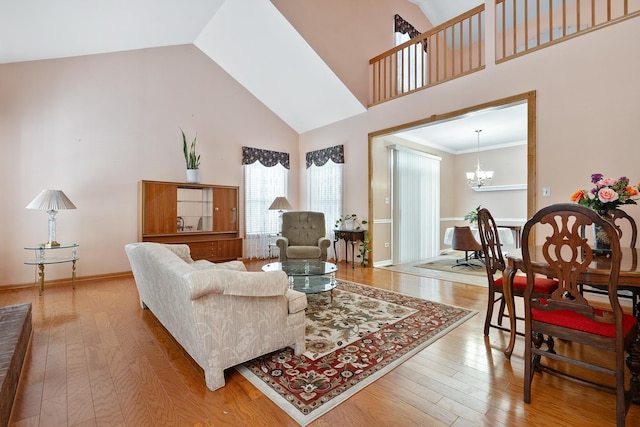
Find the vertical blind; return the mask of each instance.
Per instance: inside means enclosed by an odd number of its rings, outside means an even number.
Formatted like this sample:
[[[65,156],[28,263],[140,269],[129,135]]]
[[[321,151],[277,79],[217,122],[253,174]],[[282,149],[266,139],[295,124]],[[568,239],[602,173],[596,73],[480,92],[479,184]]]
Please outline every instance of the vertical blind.
[[[441,158],[409,149],[399,146],[392,146],[392,207],[393,263],[402,263],[415,261],[433,257],[438,254],[440,229],[440,164]]]

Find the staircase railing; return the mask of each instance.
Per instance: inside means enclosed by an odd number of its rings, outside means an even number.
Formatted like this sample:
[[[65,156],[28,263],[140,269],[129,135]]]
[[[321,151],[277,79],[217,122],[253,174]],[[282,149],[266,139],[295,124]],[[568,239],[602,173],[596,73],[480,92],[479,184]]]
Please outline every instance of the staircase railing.
[[[640,14],[640,1],[636,0],[496,0],[496,63],[513,58],[584,33]]]
[[[370,106],[483,69],[485,65],[484,41],[485,37],[484,4],[475,8],[371,59],[370,63],[372,83]]]

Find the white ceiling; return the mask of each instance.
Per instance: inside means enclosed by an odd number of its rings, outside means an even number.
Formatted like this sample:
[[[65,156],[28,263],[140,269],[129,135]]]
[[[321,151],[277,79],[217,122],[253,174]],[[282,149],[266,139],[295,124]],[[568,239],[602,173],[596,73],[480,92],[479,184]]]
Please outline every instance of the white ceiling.
[[[268,0],[58,0],[54,1],[34,0],[0,0],[0,63],[5,63],[86,55],[192,43],[198,47],[297,132],[302,133],[365,112],[364,107]],[[251,55],[245,54],[247,47],[251,47]]]
[[[432,25],[437,26],[465,12],[470,10],[479,5],[484,3],[484,0],[408,0],[411,2],[419,6]]]
[[[6,63],[87,55],[183,44],[194,44],[212,59],[298,133],[302,133],[365,112],[365,108],[351,93],[315,52],[268,0],[0,0],[0,63]],[[526,115],[524,130],[509,130],[508,123],[519,121],[510,118],[496,117],[497,111],[483,115],[481,122],[464,120],[457,123],[439,124],[404,134],[403,137],[455,153],[476,149],[475,128],[482,128],[481,145],[501,145],[503,140],[493,140],[492,136],[499,133],[509,141],[526,140]],[[408,0],[417,4],[435,26],[480,4],[483,0]],[[247,45],[252,47],[252,55],[242,54]],[[242,21],[242,32],[235,28]]]
[[[440,122],[393,134],[407,140],[454,154],[460,154],[477,151],[478,146],[478,137],[475,130],[480,129],[480,151],[527,144],[527,102],[519,104],[486,109],[464,115],[449,121]]]

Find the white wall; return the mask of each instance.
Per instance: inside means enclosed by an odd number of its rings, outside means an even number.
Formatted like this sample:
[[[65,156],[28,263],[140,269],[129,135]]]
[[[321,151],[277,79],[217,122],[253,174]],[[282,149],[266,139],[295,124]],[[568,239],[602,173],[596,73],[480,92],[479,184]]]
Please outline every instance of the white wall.
[[[201,182],[242,187],[241,149],[243,145],[288,152],[292,155],[291,203],[297,205],[298,135],[193,45],[181,46],[72,58],[0,65],[0,168],[3,178],[0,186],[3,203],[0,226],[0,285],[28,283],[34,279],[34,269],[22,263],[33,256],[22,247],[46,242],[48,213],[24,208],[44,188],[62,189],[78,208],[58,213],[57,240],[62,243],[80,243],[77,276],[90,276],[131,270],[122,247],[137,238],[137,182],[142,179],[184,182],[186,178],[180,127],[191,138],[198,134],[197,148],[201,156]],[[46,266],[46,279],[70,277],[70,264]]]
[[[368,165],[366,158],[368,151],[368,134],[429,117],[535,90],[537,94],[537,188],[551,187],[551,196],[543,198],[541,194],[536,195],[537,208],[553,203],[566,202],[575,190],[589,187],[591,174],[597,172],[616,177],[626,175],[634,182],[640,181],[640,172],[634,152],[640,133],[638,114],[640,107],[637,88],[637,71],[640,67],[640,50],[627,48],[629,42],[640,37],[637,17],[498,65],[493,62],[493,47],[487,46],[487,65],[485,70],[373,107],[365,115],[303,134],[300,139],[300,153],[337,143],[344,143],[347,149],[345,154],[348,194],[345,198],[345,211],[358,213],[362,217],[368,217]],[[640,222],[640,207],[629,206],[624,209]]]

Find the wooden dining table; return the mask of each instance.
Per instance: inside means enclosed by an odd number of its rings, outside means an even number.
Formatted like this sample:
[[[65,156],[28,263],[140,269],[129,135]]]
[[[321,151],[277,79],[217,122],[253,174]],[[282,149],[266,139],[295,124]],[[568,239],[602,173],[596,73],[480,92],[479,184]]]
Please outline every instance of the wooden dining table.
[[[503,273],[504,293],[509,316],[510,330],[509,344],[504,352],[509,359],[514,349],[516,334],[516,324],[515,303],[513,295],[513,279],[518,271],[524,271],[521,248],[507,254],[507,265]],[[621,248],[622,258],[618,284],[619,288],[640,287],[640,267],[638,263],[638,254],[636,248]],[[608,284],[610,259],[603,254],[595,257],[587,271],[579,275],[579,282],[589,285]],[[632,376],[632,381],[640,381],[640,333],[631,347],[626,361]],[[539,263],[543,269],[545,263],[541,254],[541,247],[537,247],[531,253],[532,261]],[[639,326],[640,324],[640,306],[637,312]]]

